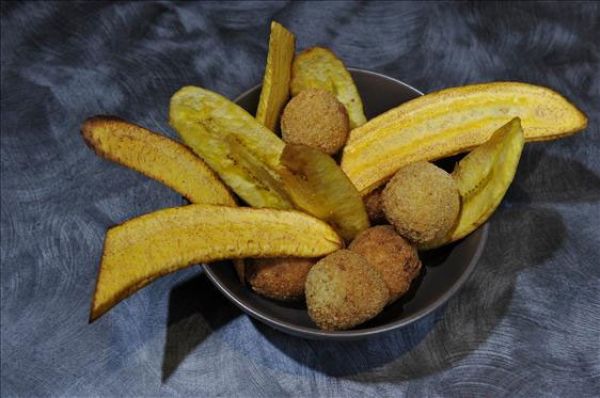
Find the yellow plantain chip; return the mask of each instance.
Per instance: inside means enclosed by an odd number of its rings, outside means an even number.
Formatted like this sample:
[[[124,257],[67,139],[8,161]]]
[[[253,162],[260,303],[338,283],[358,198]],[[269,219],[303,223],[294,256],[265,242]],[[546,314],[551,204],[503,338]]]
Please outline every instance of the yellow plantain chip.
[[[277,123],[282,110],[289,96],[289,91],[292,61],[295,53],[295,36],[281,25],[273,20],[271,23],[271,31],[269,39],[269,48],[260,98],[257,111],[256,118],[259,122],[272,131],[276,130]]]
[[[519,117],[513,119],[496,131],[488,141],[472,151],[459,162],[452,175],[456,182],[461,192],[462,205],[457,224],[449,234],[440,240],[428,245],[428,248],[440,246],[463,238],[488,220],[501,202],[515,175],[525,141]]]
[[[329,49],[317,47],[313,47],[305,50],[296,56],[293,62],[292,69],[291,92],[293,96],[297,95],[303,90],[312,88],[326,90],[334,94],[339,101],[344,105],[348,113],[350,124],[350,128],[355,128],[362,125],[366,122],[366,118],[364,114],[362,101],[357,89],[351,76],[340,59]]]
[[[107,116],[97,116],[87,119],[83,124],[81,130],[82,135],[88,145],[100,156],[130,168],[163,183],[188,199],[191,203],[198,203],[236,206],[235,201],[230,193],[210,168],[187,147],[177,142],[136,125],[115,117]]]
[[[587,117],[559,94],[547,88],[524,83],[510,82],[497,82],[452,88],[425,95],[405,103],[371,120],[362,126],[351,131],[349,140],[343,152],[341,167],[363,195],[373,190],[403,166],[421,160],[434,160],[467,151],[487,141],[493,131],[514,117],[520,116],[526,141],[534,141],[554,139],[572,134],[587,128]]]
[[[279,157],[285,144],[275,134],[259,123],[243,109],[225,98],[213,92],[197,87],[188,86],[181,89],[171,97],[170,112],[170,123],[187,145],[209,165],[233,191],[249,204],[255,207],[267,207],[284,209],[292,207],[290,203],[276,191],[270,188],[268,182],[261,181],[259,176],[247,168],[248,164],[240,164],[238,159],[232,152],[226,137],[231,136],[252,155],[254,159],[268,170],[276,170],[279,166]]]
[[[230,157],[235,163],[239,167],[243,169],[254,179],[257,189],[263,189],[270,193],[274,193],[279,196],[281,203],[275,208],[284,209],[292,209],[294,207],[288,196],[277,172],[271,170],[258,159],[248,150],[232,135],[225,136],[225,141],[228,146],[228,152]]]
[[[520,119],[514,118],[509,123],[497,130],[487,142],[477,147],[466,156],[456,165],[452,174],[457,186],[460,195],[463,201],[479,191],[478,190],[487,184],[493,176],[493,169],[500,154],[500,145],[505,135],[498,133],[508,131],[508,127],[521,129]]]
[[[107,234],[91,310],[90,320],[94,320],[119,302],[159,277],[194,264],[230,259],[249,257],[280,257],[284,256],[307,257],[319,257],[337,250],[341,247],[342,241],[332,228],[325,223],[309,215],[295,211],[242,208],[194,204],[187,206],[160,210],[128,221],[109,230]]]
[[[283,173],[283,181],[287,188],[290,196],[298,207],[334,226],[341,236],[348,241],[352,240],[359,232],[369,227],[369,221],[362,198],[351,182],[331,157],[317,149],[299,144],[287,144],[284,149],[281,158],[282,165],[286,167],[288,171]]]

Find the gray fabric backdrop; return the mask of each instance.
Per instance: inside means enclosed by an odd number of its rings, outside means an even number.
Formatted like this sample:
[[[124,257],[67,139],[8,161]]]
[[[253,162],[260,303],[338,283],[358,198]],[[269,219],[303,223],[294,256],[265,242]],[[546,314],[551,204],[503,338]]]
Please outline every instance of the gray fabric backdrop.
[[[95,3],[2,3],[1,245],[1,396],[356,396],[539,396],[592,397],[600,392],[600,129],[600,8],[598,3],[317,3],[265,2],[223,3]],[[217,293],[197,267],[167,277],[140,291],[91,326],[86,322],[105,231],[109,226],[140,214],[183,203],[178,195],[154,181],[96,157],[83,143],[77,128],[85,117],[99,113],[114,114],[173,137],[167,123],[168,97],[183,84],[198,84],[232,97],[260,81],[266,55],[269,20],[273,17],[295,31],[300,48],[318,44],[332,47],[348,65],[370,69],[397,77],[424,91],[473,82],[509,79],[549,85],[570,98],[591,117],[586,133],[561,141],[527,145],[514,184],[492,221],[488,245],[473,277],[447,306],[413,326],[369,340],[345,344],[301,340],[279,333],[248,318]]]

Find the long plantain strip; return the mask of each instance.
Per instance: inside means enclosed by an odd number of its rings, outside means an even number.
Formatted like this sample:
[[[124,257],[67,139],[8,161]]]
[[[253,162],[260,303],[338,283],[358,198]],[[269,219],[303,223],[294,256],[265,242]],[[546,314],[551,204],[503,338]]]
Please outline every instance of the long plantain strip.
[[[276,167],[279,163],[279,158],[284,146],[283,141],[274,133],[259,123],[245,110],[221,95],[200,87],[186,86],[177,91],[171,98],[169,115],[171,124],[181,135],[188,136],[178,128],[182,123],[194,123],[222,137],[232,134],[248,149],[254,153],[259,159],[269,166]]]
[[[107,234],[91,311],[91,320],[96,319],[117,303],[159,277],[194,264],[234,258],[295,256],[300,257],[320,257],[341,248],[341,240],[332,228],[325,223],[304,213],[269,209],[258,209],[203,205],[191,205],[183,207],[165,209],[135,218],[110,229]]]
[[[271,131],[259,123],[243,109],[220,95],[198,87],[188,86],[175,93],[171,99],[170,110],[170,123],[183,139],[221,178],[231,189],[252,206],[285,209],[293,207],[288,200],[275,190],[269,188],[269,181],[261,181],[259,174],[249,169],[247,164],[240,164],[232,153],[226,137],[231,136],[268,170],[276,170],[279,166],[279,157],[285,144]]]
[[[520,116],[526,141],[549,140],[569,135],[585,129],[587,122],[586,116],[559,94],[547,88],[524,83],[498,82],[451,88],[414,99],[375,118],[351,132],[349,141],[344,150],[341,166],[362,194],[366,194],[388,178],[404,165],[418,160],[434,160],[469,150],[487,141],[493,131],[504,124],[513,117]]]
[[[192,203],[214,204],[232,206],[236,205],[231,194],[210,168],[187,147],[177,142],[136,125],[115,117],[107,116],[96,116],[88,119],[82,124],[81,131],[82,135],[87,144],[100,156],[135,170],[168,186],[188,199]]]
[[[295,51],[295,36],[278,22],[271,21],[271,31],[269,39],[269,47],[262,87],[256,116],[256,120],[272,131],[275,131],[279,116],[289,96],[289,89],[291,74],[291,69]]]

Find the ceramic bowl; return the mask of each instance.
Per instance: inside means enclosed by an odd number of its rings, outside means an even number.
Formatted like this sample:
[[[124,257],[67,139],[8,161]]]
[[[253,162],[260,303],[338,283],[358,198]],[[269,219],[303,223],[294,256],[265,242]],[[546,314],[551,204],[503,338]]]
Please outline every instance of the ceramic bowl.
[[[255,293],[247,286],[243,286],[238,279],[234,269],[228,262],[205,266],[205,270],[209,278],[224,295],[249,315],[277,329],[289,334],[306,338],[342,340],[347,340],[367,337],[404,327],[427,315],[441,306],[457,292],[472,272],[482,252],[486,241],[488,228],[486,224],[462,240],[434,251],[420,253],[423,266],[420,275],[412,284],[409,292],[393,304],[386,307],[377,317],[351,330],[341,331],[324,331],[319,329],[309,317],[304,303],[288,303],[271,300]],[[369,119],[389,109],[423,94],[418,90],[398,80],[374,72],[351,68],[350,71],[362,98],[367,118]],[[261,88],[259,84],[241,95],[234,101],[252,114],[255,113]]]

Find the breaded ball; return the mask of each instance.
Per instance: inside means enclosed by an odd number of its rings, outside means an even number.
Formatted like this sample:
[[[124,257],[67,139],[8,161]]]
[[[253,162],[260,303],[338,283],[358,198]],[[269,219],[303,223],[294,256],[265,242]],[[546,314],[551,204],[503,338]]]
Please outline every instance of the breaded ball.
[[[379,272],[383,279],[390,293],[389,303],[395,301],[409,290],[411,282],[418,274],[421,268],[421,264],[416,247],[408,241],[396,233],[395,229],[389,225],[380,225],[365,230],[360,233],[349,246],[349,250],[353,251],[361,255],[367,260],[369,264]]]
[[[305,282],[309,271],[317,260],[309,258],[282,257],[280,258],[275,258],[253,259],[247,266],[247,279],[253,290],[262,295],[273,299],[285,301],[290,301],[302,299],[304,295]]]
[[[399,234],[419,245],[424,245],[438,238],[445,236],[455,224],[460,210],[460,202],[458,190],[455,182],[449,174],[440,168],[429,162],[418,162],[408,165],[399,170],[385,187],[382,194],[383,207],[387,219],[396,229]]]
[[[389,292],[383,280],[377,271],[371,267],[365,258],[354,252],[347,250],[340,250],[322,259],[310,270],[306,282],[306,299],[309,315],[319,328],[327,330],[336,330],[349,329],[374,317],[382,310],[389,298]]]
[[[363,200],[365,207],[369,220],[372,225],[386,223],[386,219],[385,214],[383,210],[382,198],[381,197],[383,186],[371,192],[364,197]]]
[[[281,123],[282,138],[286,143],[302,144],[319,149],[328,154],[332,155],[342,148],[346,142],[349,130],[349,121],[347,112],[344,106],[329,91],[314,89],[308,89],[302,91],[288,102],[282,114]]]

